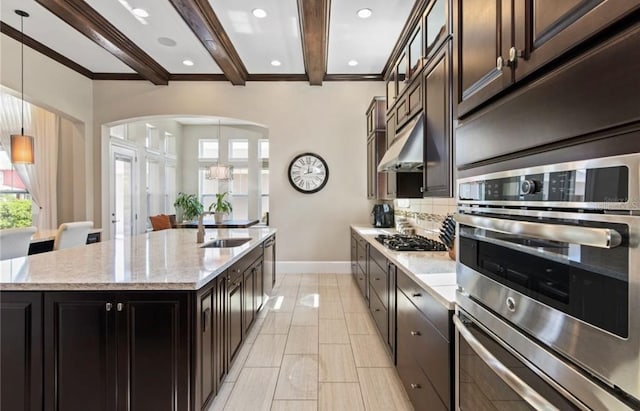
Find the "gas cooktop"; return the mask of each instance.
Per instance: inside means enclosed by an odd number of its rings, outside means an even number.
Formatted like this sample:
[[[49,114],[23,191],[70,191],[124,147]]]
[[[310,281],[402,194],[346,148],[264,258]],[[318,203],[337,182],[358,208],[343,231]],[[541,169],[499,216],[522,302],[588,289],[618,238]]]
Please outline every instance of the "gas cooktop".
[[[395,251],[447,251],[446,247],[443,243],[417,235],[401,235],[403,234],[385,235],[382,234],[375,237],[377,241],[381,243],[388,248]]]

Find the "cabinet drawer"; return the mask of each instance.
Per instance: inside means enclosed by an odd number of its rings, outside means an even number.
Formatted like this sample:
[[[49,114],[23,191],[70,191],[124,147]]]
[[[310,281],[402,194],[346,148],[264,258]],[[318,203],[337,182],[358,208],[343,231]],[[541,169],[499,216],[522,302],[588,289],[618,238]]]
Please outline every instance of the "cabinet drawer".
[[[403,293],[397,293],[397,334],[398,356],[401,350],[408,350],[412,355],[414,361],[426,374],[442,400],[449,403],[451,396],[451,351],[449,341],[443,337],[429,321],[423,317],[419,310],[415,307]]]
[[[380,267],[386,272],[387,260],[385,256],[373,246],[370,246],[369,252],[369,256],[371,260],[375,261],[378,265]]]
[[[401,381],[416,411],[444,411],[448,410],[436,393],[428,378],[412,357],[410,350],[403,346],[398,346],[397,359],[397,371]]]
[[[371,286],[376,292],[381,302],[385,309],[388,309],[388,281],[386,269],[381,268],[375,261],[371,261],[369,265],[369,282]]]
[[[388,311],[382,303],[376,292],[370,292],[369,298],[370,304],[370,311],[373,317],[377,327],[386,346],[388,344]]]
[[[438,302],[427,292],[403,272],[400,270],[397,271],[397,286],[405,295],[439,331],[445,338],[450,339],[451,332],[450,315],[449,311]]]

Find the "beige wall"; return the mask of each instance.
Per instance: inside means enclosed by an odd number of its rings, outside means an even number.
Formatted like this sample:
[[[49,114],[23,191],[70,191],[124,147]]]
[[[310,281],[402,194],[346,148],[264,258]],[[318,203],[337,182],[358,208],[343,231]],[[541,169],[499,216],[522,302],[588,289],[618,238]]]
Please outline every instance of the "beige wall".
[[[94,187],[92,183],[94,167],[93,108],[93,81],[33,50],[25,46],[24,51],[24,90],[25,100],[55,113],[66,119],[62,129],[65,135],[73,135],[71,142],[67,141],[61,142],[61,147],[73,146],[75,158],[72,163],[62,161],[62,174],[73,178],[72,182],[63,183],[62,193],[64,197],[59,200],[59,222],[69,221],[66,218],[81,219],[93,219],[94,201]],[[20,92],[20,44],[3,33],[0,37],[0,84],[16,92]]]
[[[153,115],[212,115],[246,120],[261,124],[269,129],[270,151],[270,211],[271,224],[278,229],[278,258],[287,261],[349,261],[349,223],[367,223],[370,205],[366,198],[366,135],[365,112],[372,96],[384,94],[384,84],[380,82],[325,82],[322,87],[312,87],[303,82],[252,82],[243,87],[235,87],[225,82],[173,82],[168,86],[157,86],[141,81],[95,81],[93,93],[94,121],[94,136],[101,136],[101,125],[129,118]],[[320,192],[309,196],[299,193],[288,184],[287,173],[288,164],[295,155],[307,151],[316,152],[327,161],[330,172],[328,185]],[[100,190],[96,190],[96,213],[100,213]],[[102,166],[96,163],[95,173],[99,174]],[[100,145],[96,144],[96,157],[100,156]]]

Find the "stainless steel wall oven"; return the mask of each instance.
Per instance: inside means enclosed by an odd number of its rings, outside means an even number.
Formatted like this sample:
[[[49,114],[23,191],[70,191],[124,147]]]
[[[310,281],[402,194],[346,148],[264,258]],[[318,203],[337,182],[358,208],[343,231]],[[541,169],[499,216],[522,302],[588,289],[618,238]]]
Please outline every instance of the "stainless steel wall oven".
[[[499,409],[512,401],[537,409],[640,409],[640,193],[640,153],[617,156],[498,172],[458,180],[458,313],[454,320],[457,328],[457,404],[460,409]]]

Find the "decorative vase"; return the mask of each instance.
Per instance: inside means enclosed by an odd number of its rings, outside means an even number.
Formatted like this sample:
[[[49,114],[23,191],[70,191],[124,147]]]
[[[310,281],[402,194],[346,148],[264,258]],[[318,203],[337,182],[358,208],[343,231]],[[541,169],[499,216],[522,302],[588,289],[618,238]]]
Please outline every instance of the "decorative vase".
[[[225,213],[221,213],[217,212],[215,213],[214,214],[214,220],[216,224],[219,224],[223,222],[225,215]]]

